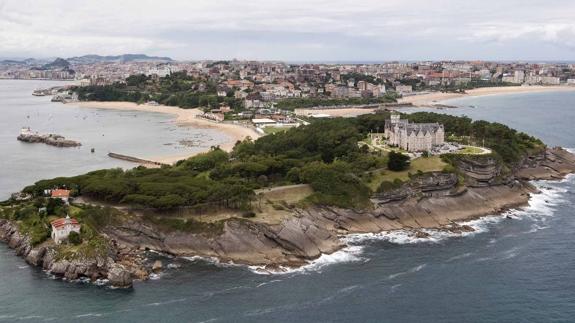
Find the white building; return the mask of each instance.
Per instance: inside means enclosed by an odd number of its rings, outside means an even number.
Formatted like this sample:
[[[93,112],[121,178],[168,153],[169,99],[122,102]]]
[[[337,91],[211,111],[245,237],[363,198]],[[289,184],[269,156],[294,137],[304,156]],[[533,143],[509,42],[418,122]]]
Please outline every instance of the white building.
[[[525,74],[523,70],[518,70],[514,72],[514,82],[512,83],[521,84],[525,81]]]
[[[398,147],[409,152],[426,151],[432,150],[433,146],[444,144],[444,138],[445,134],[443,125],[436,123],[425,123],[419,124],[415,123],[411,123],[407,120],[401,120],[399,115],[393,114],[390,119],[385,121],[385,129],[384,136],[388,145]]]
[[[66,218],[62,218],[55,220],[51,222],[52,229],[52,233],[51,237],[56,244],[60,244],[61,242],[66,240],[71,232],[77,232],[79,235],[81,228],[81,226],[77,220],[73,219],[66,215]]]
[[[397,92],[401,94],[408,94],[412,93],[413,90],[411,85],[397,85],[396,88],[396,92]]]

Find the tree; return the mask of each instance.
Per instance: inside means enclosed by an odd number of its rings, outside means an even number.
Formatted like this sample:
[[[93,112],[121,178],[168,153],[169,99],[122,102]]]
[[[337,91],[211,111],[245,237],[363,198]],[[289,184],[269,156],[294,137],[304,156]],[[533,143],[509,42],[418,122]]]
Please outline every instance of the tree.
[[[68,237],[68,242],[74,245],[78,245],[82,243],[82,240],[80,234],[74,231],[71,231]]]
[[[401,171],[407,169],[410,165],[410,160],[409,156],[399,153],[393,151],[389,153],[388,169],[394,171]]]

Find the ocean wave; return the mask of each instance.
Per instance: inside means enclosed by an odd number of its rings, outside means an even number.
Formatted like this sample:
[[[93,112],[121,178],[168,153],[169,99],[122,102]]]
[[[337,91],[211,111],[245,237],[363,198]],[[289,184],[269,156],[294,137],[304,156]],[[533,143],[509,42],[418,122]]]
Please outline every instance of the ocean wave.
[[[337,263],[344,263],[366,261],[367,259],[361,257],[364,247],[360,246],[349,246],[330,254],[323,254],[318,258],[308,262],[308,264],[295,268],[280,266],[279,270],[270,270],[262,266],[249,266],[248,268],[253,272],[257,274],[267,275],[274,274],[282,274],[280,275],[296,273],[319,272],[325,267]]]
[[[144,306],[159,306],[166,305],[174,303],[178,303],[183,302],[187,300],[187,298],[179,298],[177,299],[171,300],[163,302],[157,302],[145,304]]]
[[[515,258],[518,254],[520,249],[519,247],[515,247],[508,250],[506,250],[500,253],[501,256],[500,259],[505,260]]]
[[[276,280],[273,280],[266,282],[261,283],[255,286],[257,287],[254,288],[257,288],[270,284],[277,282],[281,282],[283,280],[278,279],[274,279]]]
[[[87,314],[82,314],[74,316],[77,318],[96,317],[100,317],[103,315],[99,313],[85,313]]]
[[[425,268],[428,265],[426,264],[420,264],[420,265],[413,267],[410,269],[406,271],[388,275],[387,279],[390,280],[392,280],[396,278],[401,276],[418,272]]]
[[[391,292],[394,292],[402,286],[402,284],[396,284],[390,287]]]
[[[469,257],[474,253],[469,252],[460,255],[454,256],[446,260],[446,262],[451,262],[462,259]]]

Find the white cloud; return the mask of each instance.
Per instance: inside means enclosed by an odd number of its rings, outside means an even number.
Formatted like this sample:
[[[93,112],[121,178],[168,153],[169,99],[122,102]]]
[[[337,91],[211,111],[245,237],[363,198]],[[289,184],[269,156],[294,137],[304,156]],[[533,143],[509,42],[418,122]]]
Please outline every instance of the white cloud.
[[[141,0],[102,0],[98,1],[78,0],[0,0],[0,56],[70,56],[88,53],[113,54],[128,52],[140,52],[175,56],[179,58],[222,58],[246,54],[254,58],[284,59],[373,59],[454,58],[498,58],[505,53],[497,51],[506,43],[534,49],[529,55],[545,58],[569,57],[573,55],[575,28],[575,2],[568,0],[485,0],[481,1],[439,0],[434,1],[366,0],[360,2],[339,0],[302,0],[282,1],[260,0],[165,0],[161,1]]]
[[[463,37],[463,39],[485,41],[494,41],[504,43],[510,41],[523,40],[521,41],[532,42],[541,41],[553,43],[559,45],[575,48],[575,22],[571,23],[496,23],[490,24],[488,23],[477,25],[474,31],[470,37]]]

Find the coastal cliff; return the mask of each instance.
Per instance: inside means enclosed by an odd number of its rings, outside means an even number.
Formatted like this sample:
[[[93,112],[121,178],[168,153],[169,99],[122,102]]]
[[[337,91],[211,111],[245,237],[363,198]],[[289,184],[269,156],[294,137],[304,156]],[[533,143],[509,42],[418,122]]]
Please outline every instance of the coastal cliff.
[[[113,247],[109,249],[109,254],[104,256],[78,257],[68,259],[59,253],[58,246],[51,243],[45,243],[34,247],[29,236],[21,233],[17,225],[11,221],[0,219],[0,241],[4,242],[29,264],[33,266],[40,267],[47,272],[70,281],[87,278],[93,281],[104,281],[115,287],[126,288],[131,287],[134,278],[147,279],[149,272],[143,265],[143,258],[129,251],[123,251]]]
[[[457,222],[498,214],[508,209],[520,207],[527,204],[531,195],[538,192],[526,179],[525,174],[529,174],[529,180],[546,179],[558,179],[575,171],[575,156],[560,148],[554,148],[526,160],[535,160],[539,162],[523,164],[517,173],[501,177],[501,169],[490,159],[461,162],[465,164],[461,169],[467,185],[458,187],[457,175],[439,173],[423,176],[391,192],[373,195],[374,209],[364,211],[344,208],[314,206],[303,209],[298,208],[291,210],[292,216],[277,224],[271,224],[236,218],[226,221],[220,234],[190,233],[160,230],[151,224],[136,220],[129,221],[121,225],[107,228],[106,233],[121,245],[142,249],[152,249],[178,256],[191,256],[214,257],[221,261],[264,266],[272,271],[280,266],[299,266],[326,253],[331,253],[343,247],[339,236],[354,233],[373,233],[402,229],[411,229],[416,236],[426,235],[420,229],[442,229],[457,233],[474,230]]]

